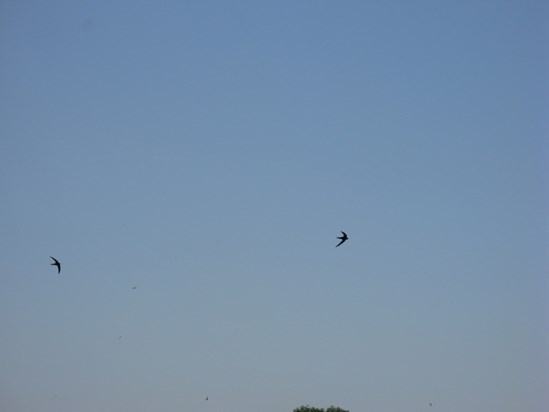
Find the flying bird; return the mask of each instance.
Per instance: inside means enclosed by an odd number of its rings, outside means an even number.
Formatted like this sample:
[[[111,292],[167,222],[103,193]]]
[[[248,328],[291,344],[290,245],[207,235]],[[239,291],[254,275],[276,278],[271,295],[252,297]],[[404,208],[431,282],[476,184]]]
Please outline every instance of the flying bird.
[[[138,287],[135,286],[131,288],[133,289],[134,290]]]
[[[344,243],[348,238],[347,234],[345,232],[341,231],[341,232],[343,236],[340,236],[336,238],[342,240],[335,246],[337,247]]]
[[[429,406],[430,404],[430,407],[432,407],[432,403],[430,402]]]
[[[208,401],[208,396],[206,396],[205,401]]]
[[[56,259],[54,257],[50,256],[50,258],[54,260],[54,263],[49,264],[52,265],[53,265],[57,267],[58,273],[60,273],[61,267],[61,266],[60,262]]]

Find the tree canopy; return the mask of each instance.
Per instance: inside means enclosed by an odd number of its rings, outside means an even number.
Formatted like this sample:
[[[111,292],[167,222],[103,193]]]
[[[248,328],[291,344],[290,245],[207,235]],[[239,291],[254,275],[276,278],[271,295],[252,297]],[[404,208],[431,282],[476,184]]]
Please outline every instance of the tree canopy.
[[[347,410],[345,410],[339,407],[331,406],[326,409],[322,408],[312,407],[308,405],[304,405],[306,406],[301,406],[293,410],[295,411],[292,412],[350,412]]]

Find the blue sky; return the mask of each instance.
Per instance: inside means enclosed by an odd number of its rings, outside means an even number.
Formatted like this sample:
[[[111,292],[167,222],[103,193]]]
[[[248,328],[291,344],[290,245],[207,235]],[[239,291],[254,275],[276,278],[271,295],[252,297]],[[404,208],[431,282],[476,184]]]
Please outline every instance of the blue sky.
[[[540,1],[378,1],[176,2],[3,1],[0,5],[0,250],[0,407],[9,412],[205,411],[290,411],[299,405],[338,406],[354,411],[544,411],[549,401],[548,238],[547,5]],[[335,250],[340,229],[348,233],[350,240]],[[62,262],[61,275],[49,266],[51,254]]]

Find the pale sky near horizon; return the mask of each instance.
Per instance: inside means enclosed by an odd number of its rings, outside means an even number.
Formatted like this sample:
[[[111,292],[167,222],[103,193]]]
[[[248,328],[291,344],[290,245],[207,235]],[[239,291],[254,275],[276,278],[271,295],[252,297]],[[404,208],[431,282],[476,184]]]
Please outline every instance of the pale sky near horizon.
[[[0,6],[0,410],[8,412],[139,412],[158,411],[289,412],[300,405],[339,406],[352,412],[444,411],[449,412],[545,412],[549,403],[548,160],[548,4],[542,1],[190,1],[4,1]],[[341,229],[350,236],[345,244],[335,249]],[[62,272],[58,276],[49,255],[61,260]]]

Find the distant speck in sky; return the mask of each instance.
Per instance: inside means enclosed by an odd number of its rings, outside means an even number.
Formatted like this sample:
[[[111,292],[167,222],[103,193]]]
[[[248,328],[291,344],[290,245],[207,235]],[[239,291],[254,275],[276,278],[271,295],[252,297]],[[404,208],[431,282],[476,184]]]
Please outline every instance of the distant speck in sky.
[[[86,32],[92,32],[95,26],[95,22],[93,18],[89,17],[88,17],[84,19],[82,23],[82,29]]]

